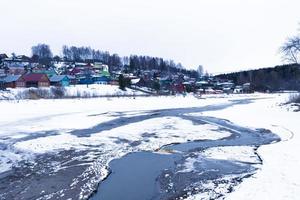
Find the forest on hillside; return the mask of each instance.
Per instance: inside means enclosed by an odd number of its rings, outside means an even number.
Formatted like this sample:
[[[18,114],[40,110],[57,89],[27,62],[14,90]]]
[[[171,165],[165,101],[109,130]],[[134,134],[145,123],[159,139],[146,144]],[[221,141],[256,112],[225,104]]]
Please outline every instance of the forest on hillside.
[[[300,64],[290,64],[286,65],[277,66],[272,68],[267,68],[245,71],[237,72],[226,74],[217,75],[216,78],[227,79],[231,80],[237,85],[241,85],[245,83],[251,83],[252,90],[259,91],[265,91],[270,90],[268,91],[291,90],[295,90],[300,91]]]

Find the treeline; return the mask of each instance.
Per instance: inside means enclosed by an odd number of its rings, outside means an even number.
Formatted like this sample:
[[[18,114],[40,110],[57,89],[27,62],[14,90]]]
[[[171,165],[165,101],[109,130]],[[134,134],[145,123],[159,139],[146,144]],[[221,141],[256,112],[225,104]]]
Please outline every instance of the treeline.
[[[109,65],[111,70],[116,70],[125,69],[129,72],[132,72],[144,70],[157,70],[161,72],[168,72],[172,73],[181,72],[188,75],[193,76],[198,76],[196,71],[187,70],[183,67],[181,63],[176,63],[172,60],[166,60],[162,58],[156,57],[146,56],[142,56],[134,55],[121,57],[117,54],[111,54],[107,51],[102,51],[93,49],[89,47],[77,47],[73,46],[69,47],[64,45],[62,50],[63,56],[63,60],[67,61],[80,62],[101,62],[105,64]]]
[[[63,56],[62,60],[64,61],[75,62],[101,62],[108,65],[113,66],[122,66],[123,64],[122,58],[117,54],[111,54],[107,51],[102,51],[93,49],[89,47],[79,47],[73,46],[69,47],[64,45],[62,49],[62,56]]]
[[[217,75],[218,78],[225,79],[233,80],[235,84],[239,85],[250,82],[253,90],[259,91],[263,91],[270,90],[268,91],[289,90],[296,90],[300,91],[300,64],[290,64],[286,65],[277,66],[273,68],[266,68],[254,70],[245,71],[226,74]]]
[[[102,51],[93,49],[90,47],[84,47],[68,46],[64,45],[62,48],[62,57],[58,56],[55,56],[54,57],[49,45],[43,44],[39,44],[32,47],[32,59],[46,65],[50,65],[52,61],[83,62],[101,62],[108,65],[112,71],[125,70],[129,72],[138,72],[142,70],[157,70],[161,72],[175,73],[179,72],[196,78],[199,74],[194,70],[188,70],[180,63],[176,63],[172,60],[167,60],[159,57],[143,56],[134,55],[121,57],[117,54],[111,54],[107,51]]]
[[[124,57],[125,61],[124,67],[130,71],[152,70],[156,70],[160,72],[171,73],[177,73],[179,72],[190,76],[191,77],[197,78],[199,76],[198,75],[197,71],[193,70],[188,70],[183,67],[181,63],[176,63],[172,60],[165,60],[162,58],[146,56],[141,56],[133,55],[129,57]]]

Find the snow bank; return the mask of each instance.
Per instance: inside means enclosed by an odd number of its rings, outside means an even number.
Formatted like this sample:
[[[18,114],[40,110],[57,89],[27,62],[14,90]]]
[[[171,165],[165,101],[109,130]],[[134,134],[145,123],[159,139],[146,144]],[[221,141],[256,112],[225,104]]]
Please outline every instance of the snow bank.
[[[202,156],[206,156],[204,157],[209,158],[223,160],[227,160],[252,163],[257,163],[259,164],[260,162],[255,154],[255,147],[245,146],[227,146],[225,147],[217,147],[206,149],[202,155]]]
[[[226,119],[243,126],[254,127],[262,127],[268,129],[277,134],[281,137],[283,141],[278,143],[273,144],[260,147],[258,150],[259,155],[262,157],[263,161],[262,169],[257,172],[254,176],[248,179],[245,179],[243,183],[239,185],[235,192],[232,193],[226,198],[235,200],[238,199],[248,200],[257,199],[272,199],[289,200],[298,199],[300,195],[300,175],[299,171],[300,165],[299,153],[300,141],[300,127],[299,125],[300,113],[290,111],[285,107],[280,105],[288,100],[290,94],[278,94],[269,96],[268,99],[255,100],[252,104],[244,105],[237,105],[224,110],[205,112],[205,115],[208,115],[216,117],[226,117]]]
[[[127,88],[126,91],[120,90],[118,86],[114,85],[108,85],[95,84],[87,86],[85,85],[80,85],[67,87],[66,94],[67,97],[92,97],[111,96],[126,96],[126,95],[130,96],[141,95],[145,95],[145,93],[138,91],[137,91],[130,89]]]
[[[131,96],[148,95],[140,91],[136,91],[131,89],[127,89],[126,91],[120,90],[118,86],[114,85],[109,85],[93,84],[91,85],[80,85],[64,87],[54,87],[52,86],[48,88],[21,88],[9,89],[6,91],[0,91],[0,100],[9,100],[32,99],[39,99],[43,98],[47,99],[64,98],[85,98],[98,97],[121,96]]]

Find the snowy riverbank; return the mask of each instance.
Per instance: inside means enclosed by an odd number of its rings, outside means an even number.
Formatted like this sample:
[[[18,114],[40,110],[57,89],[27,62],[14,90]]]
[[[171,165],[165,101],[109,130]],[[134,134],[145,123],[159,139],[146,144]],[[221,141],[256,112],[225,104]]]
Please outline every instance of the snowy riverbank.
[[[71,98],[82,98],[105,97],[111,97],[134,96],[148,96],[149,94],[144,92],[131,89],[127,88],[126,91],[120,90],[118,86],[114,85],[109,85],[93,84],[91,85],[77,85],[65,87],[53,87],[53,86],[45,88],[11,88],[7,90],[3,91],[0,90],[0,100],[11,100],[34,99],[50,99]]]
[[[211,116],[225,118],[235,123],[243,126],[254,127],[262,127],[268,129],[277,134],[282,138],[281,142],[269,145],[262,146],[257,150],[263,161],[262,168],[253,176],[248,179],[245,179],[242,184],[236,187],[238,188],[225,199],[230,199],[234,200],[239,199],[247,200],[258,199],[272,200],[276,199],[281,200],[289,200],[298,199],[300,195],[300,175],[299,171],[300,165],[299,151],[300,143],[300,128],[299,124],[300,120],[300,112],[293,112],[288,106],[279,106],[288,100],[289,96],[288,94],[274,94],[265,99],[257,101],[251,104],[243,105],[238,105],[221,110],[204,113]]]

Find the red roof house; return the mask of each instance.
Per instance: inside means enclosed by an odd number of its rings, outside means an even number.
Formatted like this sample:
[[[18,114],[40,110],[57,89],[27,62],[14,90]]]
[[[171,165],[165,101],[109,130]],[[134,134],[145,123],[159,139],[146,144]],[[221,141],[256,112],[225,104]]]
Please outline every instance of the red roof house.
[[[25,74],[19,78],[17,82],[16,81],[16,86],[19,87],[49,87],[50,85],[50,81],[47,75],[46,74],[36,73],[31,73],[29,74]]]

